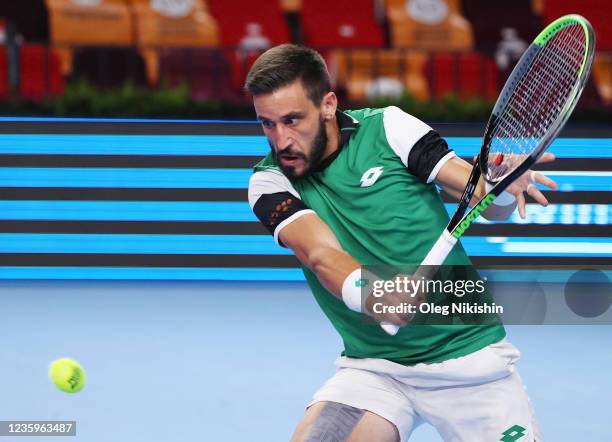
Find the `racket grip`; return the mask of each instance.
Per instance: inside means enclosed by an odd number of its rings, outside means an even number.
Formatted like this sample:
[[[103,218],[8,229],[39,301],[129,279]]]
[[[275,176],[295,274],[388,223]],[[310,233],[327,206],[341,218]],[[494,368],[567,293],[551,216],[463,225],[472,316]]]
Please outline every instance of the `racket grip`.
[[[396,335],[400,327],[396,325],[388,322],[381,322],[380,325],[383,330],[388,334],[392,336]]]
[[[438,266],[442,265],[452,249],[457,242],[457,238],[445,229],[437,241],[421,263],[421,266]]]
[[[434,274],[437,267],[442,265],[457,241],[457,238],[453,236],[445,229],[425,258],[415,273],[415,276],[429,278]],[[383,330],[388,334],[392,336],[396,335],[399,329],[399,326],[388,322],[381,322],[380,325]]]

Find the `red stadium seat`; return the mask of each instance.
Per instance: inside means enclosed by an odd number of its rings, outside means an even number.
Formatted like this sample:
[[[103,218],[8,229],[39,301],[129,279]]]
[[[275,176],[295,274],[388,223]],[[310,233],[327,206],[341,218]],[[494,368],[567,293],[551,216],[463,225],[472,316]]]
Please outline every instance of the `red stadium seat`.
[[[612,49],[612,31],[609,21],[612,16],[612,2],[605,0],[560,0],[552,1],[544,1],[543,8],[544,21],[548,23],[563,15],[574,13],[582,15],[590,21],[596,33],[596,55],[589,83],[584,92],[580,105],[602,103],[609,106],[612,102],[612,58],[609,53]]]
[[[219,26],[221,46],[237,46],[246,33],[246,25],[250,23],[257,23],[261,26],[263,35],[269,39],[272,45],[283,43],[289,41],[289,34],[278,0],[261,0],[255,1],[233,0],[206,0],[207,4],[211,13],[217,21]]]
[[[612,50],[612,31],[608,22],[612,17],[612,2],[605,0],[562,0],[550,1],[544,1],[544,6],[543,13],[546,24],[563,15],[574,13],[582,15],[590,21],[596,31],[597,39],[596,45],[598,51],[608,51]]]
[[[456,95],[462,98],[481,97],[494,101],[498,94],[498,73],[493,59],[474,52],[466,53],[440,53],[432,54],[428,68],[432,96],[440,98],[450,94]]]
[[[309,0],[303,2],[302,11],[302,18],[305,43],[311,46],[320,48],[331,47],[382,47],[385,43],[382,29],[374,18],[374,0]]]
[[[236,50],[247,32],[246,28],[249,23],[257,23],[261,28],[261,35],[267,38],[271,46],[289,42],[289,33],[278,0],[262,0],[254,1],[232,0],[207,0],[207,4],[211,13],[217,21],[219,26],[221,46],[224,46],[225,57],[230,60],[232,69],[231,78],[234,90],[237,94],[241,89],[248,71],[250,67],[259,54],[259,51],[251,51],[247,52]]]
[[[43,45],[33,44],[25,44],[20,47],[20,93],[24,98],[33,99],[41,99],[51,94],[57,94],[63,91],[64,83],[60,71],[59,60],[56,54],[50,49]]]
[[[161,52],[160,61],[160,73],[161,81],[171,86],[175,86],[185,83],[189,86],[192,97],[199,100],[214,99],[233,99],[226,92],[232,90],[229,86],[229,66],[222,52],[217,49],[180,49],[168,49]]]
[[[8,68],[7,55],[7,51],[5,46],[0,46],[0,98],[6,97],[8,93]]]
[[[516,0],[504,3],[502,8],[498,2],[487,0],[461,0],[462,12],[471,24],[474,32],[476,50],[485,51],[490,53],[494,52],[502,37],[501,32],[502,28],[511,27],[517,30],[519,38],[530,43],[542,27],[541,19],[538,14],[532,7],[532,0]]]

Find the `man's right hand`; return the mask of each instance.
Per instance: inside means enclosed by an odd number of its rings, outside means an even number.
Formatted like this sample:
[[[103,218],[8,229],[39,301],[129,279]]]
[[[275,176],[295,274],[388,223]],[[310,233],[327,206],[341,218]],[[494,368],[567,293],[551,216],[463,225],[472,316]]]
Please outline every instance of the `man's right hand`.
[[[414,277],[410,275],[398,274],[390,280],[382,281],[383,287],[383,294],[379,294],[381,290],[372,290],[365,301],[365,313],[369,315],[379,322],[387,322],[397,325],[401,327],[406,325],[418,311],[420,304],[426,301],[426,294],[423,288],[423,279]],[[420,288],[414,290],[415,286]]]

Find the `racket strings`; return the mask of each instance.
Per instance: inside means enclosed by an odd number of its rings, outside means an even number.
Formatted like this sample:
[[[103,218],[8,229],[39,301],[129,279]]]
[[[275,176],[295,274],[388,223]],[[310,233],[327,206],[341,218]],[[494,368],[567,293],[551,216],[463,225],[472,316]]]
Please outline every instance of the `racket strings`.
[[[563,111],[576,85],[586,52],[586,36],[581,26],[577,24],[565,27],[554,36],[540,49],[523,74],[502,111],[497,117],[496,123],[491,132],[491,142],[489,150],[488,177],[490,181],[498,181],[518,167],[538,146],[541,140]]]
[[[502,127],[504,134],[516,138],[517,135],[529,135],[528,139],[522,136],[519,141],[523,141],[520,152],[527,154],[531,152],[537,145],[541,136],[545,133],[561,110],[566,98],[565,92],[569,92],[575,80],[572,75],[567,75],[567,58],[559,57],[557,47],[568,48],[572,38],[571,33],[567,32],[557,37],[557,41],[552,41],[542,50],[542,54],[533,61],[522,82],[518,84],[514,102],[509,106],[507,114],[512,116],[511,120],[512,124]]]

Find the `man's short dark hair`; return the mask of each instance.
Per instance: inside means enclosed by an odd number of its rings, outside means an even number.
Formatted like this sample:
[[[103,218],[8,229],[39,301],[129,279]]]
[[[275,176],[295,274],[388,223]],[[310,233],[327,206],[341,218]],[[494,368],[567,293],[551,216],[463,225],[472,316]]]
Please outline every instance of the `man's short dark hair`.
[[[255,62],[248,73],[244,88],[254,96],[271,93],[300,79],[310,99],[315,105],[319,105],[324,95],[331,91],[330,80],[326,65],[321,55],[314,50],[303,46],[288,44],[284,44],[272,48],[263,53]]]

